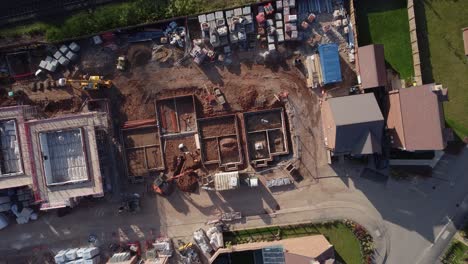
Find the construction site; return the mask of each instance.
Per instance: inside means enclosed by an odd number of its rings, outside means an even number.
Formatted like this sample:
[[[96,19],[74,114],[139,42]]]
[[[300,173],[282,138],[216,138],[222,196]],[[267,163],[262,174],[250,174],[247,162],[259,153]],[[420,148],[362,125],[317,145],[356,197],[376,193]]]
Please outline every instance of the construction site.
[[[279,188],[317,182],[318,169],[330,162],[323,141],[320,117],[321,100],[325,95],[347,95],[357,82],[354,54],[354,29],[349,17],[348,5],[340,1],[283,0],[257,4],[138,27],[105,33],[88,38],[70,40],[64,43],[47,44],[35,43],[28,46],[9,46],[0,49],[0,68],[9,74],[2,78],[0,108],[1,153],[0,182],[1,191],[30,189],[31,197],[27,206],[45,211],[60,208],[73,208],[88,197],[109,197],[113,203],[123,203],[119,211],[138,211],[141,203],[143,209],[166,218],[172,211],[175,215],[172,221],[179,221],[188,215],[179,197],[189,195],[194,204],[214,195],[257,188],[267,193]],[[252,210],[228,210],[232,218],[242,215],[255,214],[267,210],[260,206]],[[190,213],[208,218],[225,212],[217,209]],[[164,213],[150,206],[166,201],[172,207]],[[127,195],[139,192],[137,210]],[[274,211],[277,205],[271,203],[268,210]]]

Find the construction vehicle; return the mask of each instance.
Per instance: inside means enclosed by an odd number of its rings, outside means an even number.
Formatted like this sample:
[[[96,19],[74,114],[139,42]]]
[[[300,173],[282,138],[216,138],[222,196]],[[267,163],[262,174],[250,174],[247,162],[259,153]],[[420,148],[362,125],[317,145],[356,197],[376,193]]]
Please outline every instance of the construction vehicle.
[[[81,89],[86,90],[98,90],[102,88],[111,88],[113,83],[109,80],[105,80],[104,81],[103,76],[89,76],[89,77],[86,81],[86,78],[80,79],[72,79],[60,78],[58,84],[63,87],[64,86],[68,84],[77,83],[81,84],[80,85]]]
[[[117,60],[117,64],[116,68],[121,71],[122,71],[126,70],[127,66],[127,60],[126,56],[119,56]]]
[[[181,177],[183,177],[193,172],[194,171],[190,169],[181,173],[166,180],[163,179],[165,175],[161,174],[153,181],[152,188],[154,192],[163,196],[167,196],[171,194],[173,190],[173,188],[172,183],[176,180]]]
[[[226,102],[224,94],[223,94],[219,88],[215,88],[214,91],[215,96],[217,100],[220,105],[225,106]]]

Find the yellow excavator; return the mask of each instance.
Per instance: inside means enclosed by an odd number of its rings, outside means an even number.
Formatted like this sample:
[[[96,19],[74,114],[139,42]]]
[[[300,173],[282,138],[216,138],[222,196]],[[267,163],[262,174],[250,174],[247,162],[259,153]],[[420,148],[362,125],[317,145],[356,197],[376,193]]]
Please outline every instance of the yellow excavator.
[[[59,86],[64,86],[68,84],[76,83],[80,83],[81,88],[84,90],[98,90],[102,88],[111,88],[113,83],[109,80],[105,80],[104,81],[103,76],[89,76],[89,77],[86,81],[86,78],[80,79],[69,79],[63,78],[59,79],[59,83],[58,81]]]

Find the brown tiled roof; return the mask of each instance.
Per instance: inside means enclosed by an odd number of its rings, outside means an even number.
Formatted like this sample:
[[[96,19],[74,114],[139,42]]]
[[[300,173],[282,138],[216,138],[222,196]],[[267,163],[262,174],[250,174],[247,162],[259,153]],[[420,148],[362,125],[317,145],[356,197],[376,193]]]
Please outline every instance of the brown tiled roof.
[[[464,28],[463,31],[463,35],[464,45],[465,55],[468,56],[468,27],[466,28]]]
[[[404,136],[402,116],[401,114],[400,95],[398,90],[389,93],[388,109],[387,122],[387,128],[389,133],[391,137],[392,147],[395,148],[405,148],[405,140]]]
[[[384,122],[383,117],[373,93],[362,94],[331,98],[323,103],[322,112],[322,117],[325,135],[327,143],[327,148],[331,149],[334,153],[368,154],[377,153],[381,153],[381,141],[383,132]]]
[[[437,93],[433,91],[434,83],[420,86],[402,89],[397,92],[390,94],[390,107],[387,121],[387,125],[393,138],[393,147],[401,148],[412,151],[419,150],[441,150],[445,148],[446,144],[442,133],[444,126],[443,109],[438,97]],[[400,113],[401,118],[397,117]]]
[[[387,78],[386,73],[384,51],[384,46],[380,44],[372,44],[374,45],[369,45],[358,48],[358,53],[359,71],[361,82],[362,88],[365,89],[377,87],[386,85]]]

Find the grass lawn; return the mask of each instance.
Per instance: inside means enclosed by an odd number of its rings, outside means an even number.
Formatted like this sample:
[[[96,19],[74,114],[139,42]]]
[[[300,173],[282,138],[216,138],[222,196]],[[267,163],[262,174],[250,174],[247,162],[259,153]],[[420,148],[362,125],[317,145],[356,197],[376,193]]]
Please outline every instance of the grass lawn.
[[[357,19],[358,41],[359,46],[371,44],[384,44],[385,56],[386,62],[395,70],[400,74],[400,78],[405,79],[409,79],[413,74],[412,56],[406,0],[361,0],[356,1]]]
[[[452,243],[450,247],[447,251],[442,261],[443,264],[464,264],[468,262],[468,246],[467,246],[461,242],[457,241],[456,241]]]
[[[322,226],[318,227],[319,232],[325,236],[330,243],[334,246],[335,250],[336,257],[343,260],[347,264],[357,263],[362,263],[362,259],[360,249],[359,242],[355,236],[349,228],[342,223],[336,225],[330,226]]]
[[[278,235],[282,239],[307,236],[321,234],[323,234],[334,247],[336,258],[347,264],[362,264],[362,256],[359,242],[350,229],[341,222],[335,222],[328,224],[304,224],[291,226],[269,227],[254,229],[242,230],[224,233],[224,238],[225,242],[229,241],[233,244],[239,244],[252,242],[269,241],[274,241]]]
[[[437,1],[428,0],[424,1],[415,1],[417,22],[420,51],[425,53],[422,57],[422,62],[423,82],[436,82],[442,84],[449,89],[449,102],[444,104],[445,118],[447,123],[456,133],[461,138],[468,136],[468,61],[464,54],[462,33],[461,29],[468,26],[468,1]]]

